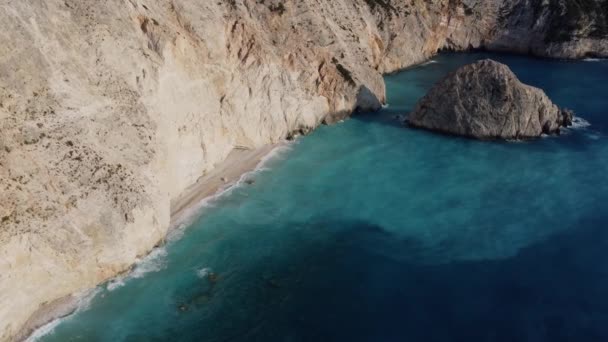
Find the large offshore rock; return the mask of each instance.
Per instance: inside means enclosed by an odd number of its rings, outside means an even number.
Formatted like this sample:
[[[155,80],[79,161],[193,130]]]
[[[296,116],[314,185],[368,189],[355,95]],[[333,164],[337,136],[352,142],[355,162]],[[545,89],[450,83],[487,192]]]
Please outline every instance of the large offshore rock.
[[[543,134],[558,134],[561,127],[572,125],[572,111],[559,109],[541,89],[522,84],[508,66],[492,60],[486,59],[460,68],[443,79],[420,101],[408,118],[408,123],[413,126],[451,134],[481,139],[521,139],[538,137]]]

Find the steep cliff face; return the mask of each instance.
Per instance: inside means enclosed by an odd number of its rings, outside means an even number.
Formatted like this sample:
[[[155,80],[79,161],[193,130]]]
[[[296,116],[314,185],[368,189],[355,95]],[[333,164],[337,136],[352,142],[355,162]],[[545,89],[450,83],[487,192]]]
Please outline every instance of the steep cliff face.
[[[395,0],[256,0],[220,1],[166,0],[152,1],[130,0],[38,0],[26,1],[8,0],[0,4],[0,282],[0,341],[15,337],[32,314],[52,301],[96,284],[124,270],[161,240],[169,226],[171,201],[228,155],[233,148],[254,148],[283,139],[294,132],[307,131],[324,122],[330,123],[357,110],[377,109],[385,101],[382,74],[421,62],[443,48],[462,49],[482,47],[516,50],[554,56],[608,55],[605,30],[606,11],[590,13],[588,7],[572,7],[568,1]],[[606,1],[578,1],[605,9]],[[565,29],[555,25],[564,19],[572,24]],[[533,35],[527,35],[525,26],[532,27]]]
[[[565,58],[603,57],[608,56],[608,42],[606,38],[608,34],[608,1],[604,0],[516,0],[505,2],[499,12],[499,18],[493,39],[489,41],[487,47],[493,50],[504,50],[513,52],[528,53],[544,57]]]

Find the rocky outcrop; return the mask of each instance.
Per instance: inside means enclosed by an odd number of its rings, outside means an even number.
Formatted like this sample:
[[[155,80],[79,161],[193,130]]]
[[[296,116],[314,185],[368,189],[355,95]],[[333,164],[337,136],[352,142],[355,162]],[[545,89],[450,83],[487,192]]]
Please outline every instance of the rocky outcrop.
[[[514,1],[505,1],[499,12],[497,24],[492,39],[487,42],[486,47],[492,50],[527,53],[545,57],[562,58],[608,57],[608,42],[606,38],[608,34],[608,0],[516,0]]]
[[[406,121],[412,126],[457,135],[481,139],[522,139],[538,137],[544,134],[560,133],[560,128],[572,125],[572,111],[563,110],[554,105],[542,90],[522,83],[521,83],[507,65],[488,59],[464,66],[447,76],[431,89],[427,95],[420,100]]]
[[[385,100],[382,74],[421,62],[442,49],[461,50],[471,48],[510,49],[562,57],[608,56],[605,36],[599,25],[606,12],[577,12],[572,23],[584,25],[558,34],[560,41],[547,40],[552,24],[571,13],[570,7],[559,10],[566,1],[516,0],[331,0],[267,0],[205,1],[183,0],[35,0],[29,1],[5,0],[0,5],[0,209],[0,341],[12,338],[35,311],[69,294],[90,287],[122,271],[162,240],[169,226],[171,202],[200,177],[214,168],[235,148],[255,148],[345,117],[354,111],[378,109]],[[538,10],[531,16],[526,14],[533,4]],[[529,36],[525,25],[534,27],[534,34]],[[601,7],[606,1],[588,0]]]

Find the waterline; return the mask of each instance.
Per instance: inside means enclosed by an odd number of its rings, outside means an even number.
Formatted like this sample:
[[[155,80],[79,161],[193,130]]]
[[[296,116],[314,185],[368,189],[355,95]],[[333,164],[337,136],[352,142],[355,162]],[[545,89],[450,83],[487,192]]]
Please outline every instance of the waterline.
[[[408,112],[437,80],[464,63],[489,56],[485,54],[437,56],[439,62],[386,77],[389,106],[379,113],[358,115],[337,126],[322,127],[293,146],[287,156],[248,179],[215,201],[183,231],[184,237],[167,245],[162,268],[109,291],[105,287],[87,310],[57,326],[45,341],[87,340],[110,341],[153,340],[224,340],[357,341],[432,340],[493,341],[497,335],[509,341],[554,341],[570,337],[579,340],[608,337],[608,297],[604,295],[608,280],[603,261],[608,245],[608,219],[603,206],[608,200],[608,158],[606,102],[601,86],[608,77],[605,62],[594,63],[547,61],[513,56],[489,55],[511,66],[522,81],[542,88],[561,107],[571,108],[594,125],[565,131],[561,136],[516,143],[478,141],[449,137],[407,128],[394,117]],[[591,133],[600,135],[598,139],[589,139]]]

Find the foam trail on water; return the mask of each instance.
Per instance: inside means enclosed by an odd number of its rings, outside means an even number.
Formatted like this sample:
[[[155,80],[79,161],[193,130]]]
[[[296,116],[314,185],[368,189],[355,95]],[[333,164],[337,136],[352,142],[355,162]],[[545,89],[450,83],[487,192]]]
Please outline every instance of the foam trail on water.
[[[113,279],[112,279],[107,283],[106,288],[108,291],[112,291],[125,285],[125,283],[126,277],[120,276]]]
[[[434,60],[430,60],[428,61],[423,63],[422,65],[424,66],[434,64],[439,63],[438,61]]]
[[[245,173],[236,181],[231,183],[226,184],[222,187],[214,194],[203,199],[195,205],[185,210],[179,221],[180,222],[179,226],[170,233],[168,241],[173,242],[178,240],[183,236],[184,230],[194,222],[199,216],[202,210],[213,207],[218,199],[225,195],[229,194],[237,188],[245,184],[247,179],[251,178],[253,174],[270,170],[266,165],[271,161],[283,156],[286,153],[292,150],[293,145],[297,143],[297,140],[289,142],[284,142],[275,147],[267,154],[260,159],[260,161],[253,170]]]
[[[205,278],[209,276],[213,272],[211,268],[206,267],[196,271],[198,277],[201,278]]]
[[[604,60],[605,59],[597,58],[587,58],[583,59],[583,61],[588,62],[599,62]]]
[[[260,171],[269,170],[265,166],[271,161],[280,157],[282,157],[288,152],[292,150],[294,146],[297,142],[297,141],[283,143],[277,146],[273,149],[266,155],[262,157],[260,161],[256,167],[252,172],[254,173]]]
[[[591,124],[586,120],[580,117],[574,117],[573,120],[572,126],[569,128],[576,129],[582,129],[591,126]]]
[[[242,183],[253,175],[262,172],[268,171],[271,169],[266,165],[271,161],[278,160],[284,156],[284,154],[292,150],[294,145],[298,140],[286,143],[285,143],[278,146],[273,149],[267,154],[260,159],[260,161],[255,168],[251,171],[245,173],[234,183],[229,185],[221,195],[228,193],[235,189],[235,188],[244,184]]]
[[[187,226],[184,222],[180,224],[169,232],[166,239],[168,243],[174,242],[180,240],[183,236],[187,227]]]
[[[66,320],[71,318],[76,314],[85,311],[89,308],[92,301],[102,290],[98,287],[97,288],[79,293],[80,294],[75,295],[78,299],[77,307],[75,311],[71,314],[65,317],[55,319],[39,328],[34,331],[25,341],[28,342],[34,342],[38,341],[45,336],[53,332],[57,326]]]
[[[34,342],[39,340],[46,335],[52,333],[55,329],[57,326],[61,324],[63,320],[61,319],[57,319],[41,327],[35,331],[34,332],[27,340],[26,338],[26,342]]]
[[[131,272],[130,276],[133,278],[142,278],[146,274],[152,272],[157,272],[161,270],[166,267],[166,260],[167,252],[165,248],[155,248],[152,252],[142,259],[136,265],[135,269]]]

